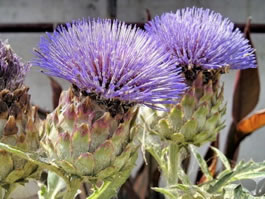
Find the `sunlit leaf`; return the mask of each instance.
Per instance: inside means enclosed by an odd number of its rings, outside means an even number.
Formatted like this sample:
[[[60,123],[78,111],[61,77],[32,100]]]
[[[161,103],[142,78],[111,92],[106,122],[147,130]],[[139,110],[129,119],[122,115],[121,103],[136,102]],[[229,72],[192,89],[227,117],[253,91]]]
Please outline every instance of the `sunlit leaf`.
[[[178,191],[182,197],[181,198],[186,199],[186,198],[199,199],[204,199],[215,198],[213,194],[208,193],[204,188],[205,187],[202,187],[195,185],[178,184],[170,187],[173,191],[174,189],[178,190]],[[177,197],[177,199],[178,199],[181,197]],[[184,192],[185,194],[182,193]],[[187,197],[184,197],[185,196]]]
[[[176,191],[172,190],[174,189],[169,189],[165,188],[153,187],[155,188],[151,188],[154,190],[165,195],[166,197],[167,195],[167,198],[173,199],[177,199],[177,196]]]
[[[255,197],[250,194],[248,190],[244,189],[241,185],[231,184],[233,185],[230,185],[224,188],[224,198],[231,199],[229,198],[234,199],[262,199],[259,197]]]

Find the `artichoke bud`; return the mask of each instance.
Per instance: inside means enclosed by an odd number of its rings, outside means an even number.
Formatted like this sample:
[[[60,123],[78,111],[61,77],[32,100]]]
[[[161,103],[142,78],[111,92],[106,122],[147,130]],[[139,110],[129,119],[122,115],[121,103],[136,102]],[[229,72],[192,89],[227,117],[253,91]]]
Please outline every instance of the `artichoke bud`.
[[[40,126],[40,121],[38,116],[36,107],[31,106],[30,101],[30,96],[28,93],[28,88],[23,85],[23,80],[24,82],[26,72],[30,69],[30,64],[23,64],[21,61],[13,51],[7,41],[3,42],[0,41],[0,142],[6,144],[17,147],[22,150],[27,151],[36,151],[39,147],[38,127]],[[8,188],[8,185],[18,182],[20,183],[24,183],[27,177],[31,176],[37,172],[37,166],[27,161],[9,153],[3,150],[0,150],[0,182],[2,187]]]
[[[178,10],[174,13],[164,13],[163,15],[155,17],[145,25],[145,29],[151,38],[157,41],[159,46],[163,47],[165,52],[171,52],[171,59],[175,61],[176,68],[181,68],[185,81],[190,87],[188,91],[177,105],[169,107],[170,111],[164,119],[168,120],[168,128],[175,133],[180,133],[184,135],[185,141],[196,145],[200,145],[206,141],[210,141],[214,139],[217,133],[223,126],[221,118],[225,111],[225,107],[223,104],[223,87],[219,83],[220,75],[229,71],[229,70],[255,68],[257,67],[255,51],[243,34],[238,28],[233,28],[234,24],[228,19],[224,17],[219,13],[206,9],[193,7]],[[157,126],[153,131],[159,131],[159,122],[156,121]]]
[[[114,174],[121,171],[126,164],[135,153],[138,146],[134,139],[136,131],[134,125],[137,109],[134,105],[122,113],[114,112],[107,109],[105,104],[101,104],[96,100],[86,94],[85,95],[73,88],[68,89],[61,94],[58,107],[48,116],[43,128],[44,132],[41,144],[47,153],[48,158],[68,173],[80,176],[86,176],[92,179],[98,179],[102,180],[105,178],[110,177]],[[109,99],[109,104],[111,103]]]
[[[222,121],[222,116],[225,114],[226,108],[223,102],[223,86],[220,86],[219,81],[219,74],[217,70],[213,79],[205,80],[206,76],[203,71],[202,71],[197,74],[195,79],[189,82],[190,87],[177,104],[173,105],[167,105],[166,107],[170,111],[161,113],[156,110],[146,109],[142,111],[144,115],[149,112],[147,115],[153,115],[152,119],[146,122],[150,130],[160,136],[162,140],[169,140],[183,144],[192,144],[199,146],[207,142],[215,140],[218,132],[224,127],[224,123]]]
[[[74,86],[70,90],[63,92],[58,106],[48,117],[44,127],[42,144],[48,159],[72,175],[86,176],[86,179],[102,180],[116,173],[129,175],[127,168],[132,168],[137,154],[138,143],[134,140],[138,127],[134,124],[139,105],[145,105],[151,107],[157,107],[161,104],[173,104],[186,87],[182,80],[180,69],[176,69],[174,61],[169,59],[170,53],[165,53],[163,48],[159,47],[155,41],[151,40],[148,34],[142,30],[127,25],[117,20],[94,19],[90,18],[67,24],[67,28],[60,26],[54,33],[42,38],[39,44],[39,49],[35,51],[36,58],[34,63],[44,69],[44,73],[68,80]]]
[[[30,98],[27,87],[23,86],[12,91],[5,89],[0,91],[0,142],[13,146],[15,146],[25,151],[36,151],[39,147],[39,143],[38,128],[40,124],[40,121],[38,116],[36,107],[32,107],[29,102]],[[37,166],[27,161],[10,154],[3,150],[0,150],[0,161],[2,166],[0,166],[0,182],[3,184],[11,184],[17,182],[22,182],[28,177],[33,174],[37,171]]]

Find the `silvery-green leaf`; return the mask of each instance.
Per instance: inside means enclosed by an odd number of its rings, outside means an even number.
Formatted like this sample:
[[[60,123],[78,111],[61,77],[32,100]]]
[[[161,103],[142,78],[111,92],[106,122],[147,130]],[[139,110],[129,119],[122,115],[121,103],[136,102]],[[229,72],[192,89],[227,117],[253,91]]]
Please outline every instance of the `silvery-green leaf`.
[[[178,197],[176,191],[174,189],[162,188],[157,187],[153,187],[152,189],[158,192],[163,194],[169,198],[172,199],[177,199]]]
[[[237,185],[233,184],[234,185],[230,185],[224,188],[224,199],[261,199],[264,197],[255,197],[251,195],[248,191],[249,190],[244,189],[241,185]]]
[[[233,168],[236,173],[233,180],[236,179],[238,180],[243,179],[251,179],[261,177],[263,177],[265,173],[265,162],[258,162],[248,161],[250,162],[242,163],[242,165],[238,167]]]
[[[209,187],[208,192],[212,193],[217,192],[223,187],[229,183],[230,183],[237,180],[236,175],[245,171],[250,167],[252,162],[246,162],[248,163],[240,162],[239,163],[233,170],[228,172],[216,181],[216,183]]]
[[[208,191],[209,193],[213,193],[217,192],[224,186],[225,186],[234,175],[235,173],[231,171],[230,171],[221,178],[216,181],[216,183],[215,183],[209,187]]]
[[[217,155],[227,170],[231,170],[231,167],[229,161],[221,151],[214,147],[211,147],[212,151],[213,149],[214,151]]]
[[[200,187],[196,185],[179,184],[176,185],[171,187],[172,189],[174,188],[178,190],[180,191],[178,192],[183,192],[188,195],[193,197],[194,198],[199,198],[206,199],[215,198],[215,195],[209,193],[202,187]]]
[[[197,164],[198,162],[200,168],[208,180],[212,180],[212,177],[208,169],[207,163],[206,162],[203,158],[196,150],[193,146],[190,146],[190,149],[192,153],[197,161]]]
[[[240,161],[235,167],[232,171],[225,170],[225,172],[222,172],[217,178],[219,179],[213,184],[212,184],[208,190],[211,193],[217,192],[223,188],[221,187],[223,187],[229,184],[238,180],[247,179],[252,179],[257,177],[264,176],[264,170],[265,170],[264,166],[265,162],[256,163],[252,161],[246,162]]]
[[[191,183],[189,177],[185,172],[182,167],[179,167],[179,170],[176,172],[178,172],[178,176],[182,183],[184,184],[191,185]]]
[[[248,172],[236,175],[236,177],[238,180],[247,179],[251,179],[263,177],[265,176],[265,171],[259,172],[260,171],[256,172],[252,172],[250,171]]]

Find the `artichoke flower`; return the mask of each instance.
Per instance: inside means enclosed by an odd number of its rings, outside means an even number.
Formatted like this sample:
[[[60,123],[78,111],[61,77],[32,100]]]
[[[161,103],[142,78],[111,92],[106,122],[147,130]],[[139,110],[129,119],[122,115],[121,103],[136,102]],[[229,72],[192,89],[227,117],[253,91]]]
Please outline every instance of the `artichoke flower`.
[[[41,39],[34,63],[44,69],[43,73],[65,79],[72,83],[72,87],[61,94],[59,105],[46,119],[41,144],[47,156],[50,160],[69,174],[87,178],[93,180],[103,180],[111,177],[120,172],[129,164],[133,166],[139,144],[135,139],[138,131],[135,122],[139,103],[157,109],[161,103],[174,103],[185,87],[178,73],[173,61],[169,59],[170,54],[165,52],[150,38],[146,32],[118,21],[95,19],[84,19],[59,27],[53,34],[49,34]]]
[[[220,82],[220,78],[221,74],[225,73],[230,69],[244,69],[257,67],[254,52],[250,45],[238,28],[235,28],[233,23],[228,19],[223,17],[218,13],[213,12],[208,9],[196,8],[186,8],[173,13],[166,13],[161,16],[156,17],[145,25],[145,29],[153,39],[157,41],[159,45],[164,47],[164,52],[171,52],[171,58],[175,60],[176,67],[181,69],[185,82],[190,87],[177,105],[168,106],[170,112],[161,114],[155,110],[143,110],[144,114],[152,114],[153,116],[148,123],[151,130],[160,136],[164,140],[171,140],[185,144],[193,144],[199,146],[206,142],[215,140],[217,134],[224,126],[222,121],[222,117],[225,113],[226,108],[223,102],[223,87]]]
[[[0,42],[0,142],[8,145],[17,147],[25,151],[36,151],[39,147],[39,142],[38,129],[40,122],[36,108],[31,106],[30,101],[30,96],[28,93],[28,88],[23,85],[26,72],[30,69],[30,64],[23,64],[19,58],[14,53],[7,42]],[[12,185],[18,183],[23,184],[27,178],[35,173],[37,169],[37,166],[27,161],[9,153],[4,150],[0,150],[0,186],[7,189]]]

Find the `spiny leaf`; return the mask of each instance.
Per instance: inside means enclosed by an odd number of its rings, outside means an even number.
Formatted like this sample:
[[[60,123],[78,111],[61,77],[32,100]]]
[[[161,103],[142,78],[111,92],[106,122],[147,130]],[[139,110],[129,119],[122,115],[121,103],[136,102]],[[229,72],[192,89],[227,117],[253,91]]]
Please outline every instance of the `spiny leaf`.
[[[169,188],[174,189],[174,188],[181,192],[185,192],[186,195],[190,196],[194,199],[196,198],[197,199],[207,199],[214,198],[212,194],[207,193],[205,189],[202,187],[200,187],[196,185],[177,184],[177,185],[172,186]],[[184,196],[183,198],[185,198]]]
[[[204,174],[208,180],[212,180],[212,177],[208,169],[208,166],[206,162],[201,155],[197,152],[193,146],[190,146],[190,149],[201,169]]]
[[[260,198],[261,199],[260,197],[255,197],[251,195],[248,191],[249,190],[244,189],[241,185],[233,184],[231,185],[230,185],[224,188],[224,196],[222,197],[226,198],[245,199],[256,199]]]
[[[238,177],[236,178],[241,180],[246,179],[251,179],[263,177],[265,176],[265,171],[260,171],[254,172],[250,170],[248,173],[246,173],[239,175],[235,176]]]
[[[240,161],[235,167],[232,171],[226,170],[219,174],[218,178],[217,176],[217,181],[213,184],[212,184],[208,190],[208,192],[212,193],[216,193],[227,185],[233,182],[244,179],[252,179],[258,177],[260,177],[265,170],[265,162],[261,162],[257,163],[252,161],[246,162]]]
[[[213,161],[212,159],[210,166],[208,168],[211,175],[211,176],[215,176],[214,175],[216,171],[217,164],[217,160],[216,155],[213,157]],[[204,183],[208,181],[207,177],[204,175],[200,178],[200,179],[198,183],[199,184],[200,184]]]
[[[208,167],[210,172],[212,176],[214,176],[216,172],[216,169],[218,161],[216,153],[210,148],[212,146],[218,148],[219,146],[219,134],[217,134],[216,140],[213,142],[211,144],[204,158],[207,162]],[[197,184],[205,183],[207,180],[207,179],[200,170],[198,173],[196,179]]]
[[[218,179],[218,181],[212,186],[210,186],[210,188],[208,190],[209,193],[214,193],[219,191],[222,187],[226,185],[229,180],[233,177],[234,173],[231,171],[229,172],[220,179]]]
[[[231,168],[230,164],[228,160],[225,156],[221,151],[214,147],[211,147],[212,151],[213,149],[217,155],[220,159],[227,170],[231,170]]]

